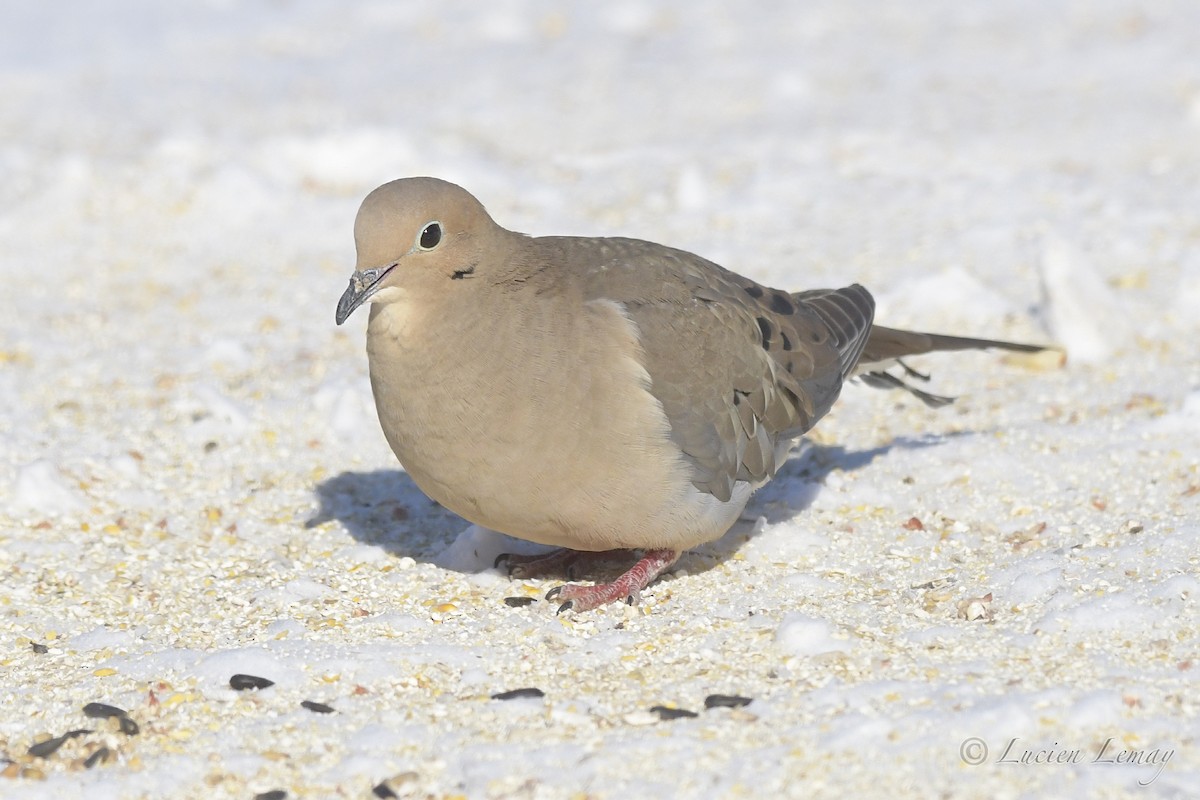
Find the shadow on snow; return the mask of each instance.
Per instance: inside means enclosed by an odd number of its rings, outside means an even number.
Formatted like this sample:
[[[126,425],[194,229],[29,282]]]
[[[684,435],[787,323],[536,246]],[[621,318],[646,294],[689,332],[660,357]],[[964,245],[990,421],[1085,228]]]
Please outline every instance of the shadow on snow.
[[[358,542],[380,546],[395,557],[407,556],[428,563],[447,548],[469,523],[426,497],[406,474],[399,470],[378,470],[369,472],[343,472],[316,485],[315,491],[320,507],[306,523],[308,529],[336,519]],[[702,546],[702,552],[688,562],[690,572],[703,572],[732,555],[749,536],[756,535],[754,522],[762,516],[770,525],[795,518],[811,506],[828,475],[836,471],[851,472],[862,468],[894,449],[916,449],[936,446],[950,436],[899,437],[888,444],[865,450],[851,451],[839,446],[822,446],[803,441],[769,484],[754,493],[740,520],[720,539]]]

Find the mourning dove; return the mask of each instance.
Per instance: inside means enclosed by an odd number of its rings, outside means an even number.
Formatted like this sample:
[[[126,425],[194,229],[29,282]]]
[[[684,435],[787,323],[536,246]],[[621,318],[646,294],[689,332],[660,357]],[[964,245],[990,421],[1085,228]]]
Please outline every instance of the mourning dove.
[[[370,377],[382,431],[407,473],[429,497],[484,528],[566,550],[517,567],[531,574],[570,562],[576,553],[630,549],[643,552],[635,566],[610,584],[560,586],[549,594],[576,612],[634,597],[687,549],[720,537],[735,523],[753,491],[775,475],[791,443],[829,411],[846,380],[857,375],[873,386],[905,388],[933,406],[949,400],[917,389],[885,369],[898,363],[906,377],[920,376],[897,359],[930,351],[980,348],[1037,351],[1043,347],[895,330],[873,325],[874,299],[863,286],[790,293],[766,287],[689,252],[631,238],[529,237],[498,226],[475,197],[457,185],[433,178],[408,178],[386,183],[365,197],[354,224],[357,265],[335,314],[339,326],[362,303],[371,303],[367,335]]]

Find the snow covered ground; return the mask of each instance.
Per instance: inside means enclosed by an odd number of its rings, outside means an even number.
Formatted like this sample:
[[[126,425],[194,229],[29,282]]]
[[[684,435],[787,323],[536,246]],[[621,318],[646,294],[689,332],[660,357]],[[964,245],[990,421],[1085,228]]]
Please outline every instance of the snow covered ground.
[[[610,798],[631,797],[1190,797],[1200,780],[1200,18],[1192,1],[680,3],[152,2],[104,3],[4,3],[0,39],[0,795],[7,798],[332,797]],[[332,314],[354,260],[350,226],[361,196],[384,180],[425,173],[468,186],[504,225],[531,233],[630,234],[690,249],[770,284],[798,289],[860,281],[876,292],[884,324],[1065,344],[1072,358],[1064,370],[972,353],[917,360],[958,403],[935,412],[906,397],[853,387],[726,538],[689,553],[640,605],[556,617],[552,603],[510,607],[504,597],[540,597],[553,583],[514,581],[490,569],[493,555],[514,545],[432,506],[398,469],[373,417],[360,316],[335,329]],[[125,709],[140,733],[81,711],[95,701]],[[234,692],[236,672],[272,679],[269,689]],[[716,693],[752,698],[743,708],[703,708]],[[497,701],[492,694],[531,686],[544,696]],[[42,741],[84,728],[55,751]]]

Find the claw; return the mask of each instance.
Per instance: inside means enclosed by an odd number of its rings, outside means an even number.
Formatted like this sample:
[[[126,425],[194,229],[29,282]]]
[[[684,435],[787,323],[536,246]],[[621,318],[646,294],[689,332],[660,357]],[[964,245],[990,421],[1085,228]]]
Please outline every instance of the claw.
[[[896,363],[900,366],[907,376],[927,382],[931,379],[931,374],[920,372],[914,369],[900,359],[896,359]]]
[[[574,605],[573,601],[568,600],[559,606],[556,612],[556,616],[559,615],[565,611],[572,609]]]
[[[507,553],[500,553],[496,558],[493,563],[493,569],[499,569],[502,562],[507,562],[510,558],[511,554]]]
[[[563,588],[564,587],[560,585],[552,589],[545,595],[545,599],[548,601],[552,600],[560,594]]]

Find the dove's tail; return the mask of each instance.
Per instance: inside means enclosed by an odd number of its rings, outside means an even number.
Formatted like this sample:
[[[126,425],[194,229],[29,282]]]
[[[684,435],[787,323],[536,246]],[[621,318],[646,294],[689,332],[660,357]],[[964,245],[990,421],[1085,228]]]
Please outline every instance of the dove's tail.
[[[903,357],[933,352],[984,349],[999,349],[1018,352],[1033,353],[1054,349],[1044,346],[995,340],[906,331],[873,325],[853,374],[869,386],[888,389],[904,389],[932,407],[940,407],[952,402],[954,398],[928,393],[905,381],[906,378],[928,381],[930,376],[913,369],[902,361]],[[895,375],[887,371],[897,365],[904,374]]]

